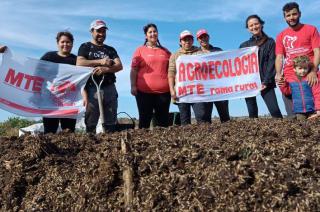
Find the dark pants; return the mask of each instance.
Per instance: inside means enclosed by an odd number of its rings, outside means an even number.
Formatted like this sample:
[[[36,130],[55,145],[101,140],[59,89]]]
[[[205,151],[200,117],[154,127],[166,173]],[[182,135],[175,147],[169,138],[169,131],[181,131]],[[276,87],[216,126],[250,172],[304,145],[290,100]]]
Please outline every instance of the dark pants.
[[[287,115],[288,118],[295,118],[296,116],[296,115],[293,111],[293,106],[292,97],[291,95],[289,96],[282,95],[283,103],[284,101],[285,108]]]
[[[178,103],[178,107],[180,112],[181,125],[184,125],[191,124],[191,107],[193,109],[197,123],[209,122],[208,119],[207,107],[206,103]]]
[[[146,93],[139,91],[137,92],[136,98],[139,114],[139,128],[149,128],[154,113],[155,115],[157,126],[166,127],[168,127],[169,121],[168,122],[169,116],[169,110],[171,98],[170,92],[158,94],[152,93]]]
[[[63,130],[70,130],[68,131],[73,132],[75,131],[76,119],[66,118],[43,118],[44,134],[51,133],[56,133],[59,126],[59,121],[60,123],[62,131]]]
[[[278,104],[274,89],[275,88],[267,88],[262,91],[261,90],[261,95],[270,113],[273,118],[282,118],[282,115],[279,107]],[[249,118],[258,118],[258,108],[256,100],[256,97],[251,97],[249,98],[245,98],[249,114]]]
[[[111,132],[115,131],[115,127],[117,120],[118,95],[115,84],[110,84],[101,87],[102,93],[102,100],[104,115],[104,128],[106,132]],[[88,96],[88,100],[89,100],[87,108],[86,107],[85,118],[86,132],[91,133],[96,133],[96,127],[98,123],[100,116],[100,111],[99,109],[97,88],[95,87],[90,87],[86,89]]]
[[[224,100],[226,101],[221,101],[211,102],[205,103],[206,107],[206,115],[205,120],[210,123],[211,123],[212,116],[213,104],[214,103],[217,109],[219,116],[221,122],[225,122],[230,120],[230,118],[228,106],[228,100]]]

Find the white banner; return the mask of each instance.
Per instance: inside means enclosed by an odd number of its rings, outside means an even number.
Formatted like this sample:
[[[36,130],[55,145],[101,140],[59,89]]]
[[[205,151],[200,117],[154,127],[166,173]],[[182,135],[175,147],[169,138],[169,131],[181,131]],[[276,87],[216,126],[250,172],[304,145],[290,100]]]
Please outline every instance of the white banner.
[[[14,55],[8,50],[3,55],[2,62],[0,69],[0,108],[12,113],[23,116],[36,117],[73,117],[75,118],[84,112],[83,102],[81,92],[87,80],[92,73],[92,69],[84,67],[80,67],[64,64],[53,63],[36,59],[23,57]]]
[[[259,71],[258,51],[258,47],[251,47],[228,51],[215,52],[199,55],[183,55],[179,57],[176,62],[176,82],[175,86],[177,97],[179,98],[179,102],[189,103],[198,102],[210,102],[214,101],[235,99],[255,96],[260,93],[261,83]]]

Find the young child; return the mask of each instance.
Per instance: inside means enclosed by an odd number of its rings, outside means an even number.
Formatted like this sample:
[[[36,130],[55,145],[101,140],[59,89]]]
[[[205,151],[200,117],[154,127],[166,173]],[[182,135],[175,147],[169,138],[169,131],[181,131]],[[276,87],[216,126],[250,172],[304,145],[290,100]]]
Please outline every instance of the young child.
[[[311,71],[313,65],[310,60],[308,56],[304,55],[303,56],[299,56],[293,59],[294,69],[297,79],[295,82],[289,82],[291,83],[286,82],[286,85],[280,87],[281,92],[285,95],[289,95],[292,94],[293,106],[293,112],[297,114],[297,118],[300,119],[310,118],[315,118],[320,116],[320,87],[319,82],[317,85],[310,87],[306,79],[307,74]],[[317,76],[320,82],[320,74],[318,71]]]

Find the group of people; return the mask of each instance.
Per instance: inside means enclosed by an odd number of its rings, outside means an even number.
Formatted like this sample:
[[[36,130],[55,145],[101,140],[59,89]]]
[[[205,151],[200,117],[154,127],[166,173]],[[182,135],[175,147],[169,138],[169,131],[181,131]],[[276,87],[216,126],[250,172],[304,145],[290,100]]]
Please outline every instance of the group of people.
[[[283,6],[283,16],[289,27],[277,36],[276,42],[263,31],[264,21],[257,15],[249,15],[245,22],[246,29],[253,35],[249,39],[241,44],[240,48],[255,46],[259,46],[259,68],[262,85],[261,95],[270,113],[273,118],[282,118],[275,93],[276,83],[281,89],[286,110],[289,117],[297,116],[299,118],[316,117],[320,116],[320,90],[318,69],[320,57],[319,51],[320,43],[320,38],[316,27],[300,23],[301,12],[297,3],[291,2]],[[196,37],[200,47],[194,46],[194,36],[190,31],[186,30],[180,33],[179,42],[180,48],[170,56],[169,51],[161,45],[158,39],[158,31],[156,25],[150,23],[143,28],[146,38],[145,44],[135,51],[132,62],[131,79],[131,93],[136,97],[139,113],[140,128],[149,127],[153,112],[159,121],[159,126],[168,126],[168,117],[170,100],[177,101],[175,86],[176,60],[181,55],[195,55],[223,50],[219,47],[215,47],[210,44],[210,34],[204,29],[197,30]],[[194,110],[196,122],[211,122],[213,103],[216,106],[221,122],[230,120],[228,100],[212,102],[192,103],[178,103],[182,125],[191,124],[191,108]],[[245,98],[250,119],[258,117],[258,109],[256,97]],[[302,92],[298,87],[303,84]],[[297,72],[303,70],[303,75]]]
[[[284,18],[289,27],[281,32],[277,37],[275,41],[265,33],[263,29],[265,22],[257,15],[249,15],[245,22],[245,26],[252,36],[240,45],[240,48],[255,46],[259,46],[259,68],[262,85],[261,95],[272,117],[277,118],[282,118],[275,93],[276,83],[282,92],[286,110],[289,117],[297,116],[299,118],[320,117],[320,86],[318,82],[320,78],[318,70],[320,59],[320,36],[315,26],[300,23],[301,12],[297,3],[291,2],[284,5],[283,10]],[[206,29],[197,30],[196,37],[200,47],[194,46],[194,35],[187,30],[181,32],[179,38],[180,48],[173,54],[166,48],[162,46],[158,38],[158,29],[156,25],[151,23],[144,26],[145,42],[135,50],[132,58],[130,75],[131,87],[131,94],[135,96],[139,114],[139,128],[149,128],[154,115],[158,126],[165,127],[169,126],[169,111],[170,103],[174,101],[178,106],[182,125],[191,124],[191,107],[194,112],[197,123],[205,122],[211,123],[213,104],[216,106],[221,122],[230,120],[228,100],[222,101],[194,103],[178,103],[175,88],[176,60],[181,55],[199,55],[223,50],[210,44],[210,35]],[[117,118],[118,95],[115,85],[116,78],[115,73],[123,69],[122,64],[116,50],[112,47],[104,44],[108,28],[105,22],[101,20],[94,20],[89,27],[92,37],[91,41],[82,44],[79,49],[77,57],[71,53],[73,45],[73,35],[69,32],[59,32],[56,38],[59,51],[48,52],[40,59],[58,63],[62,63],[81,66],[92,67],[94,78],[88,80],[82,95],[86,109],[85,116],[86,132],[95,132],[99,117],[97,89],[93,81],[95,80],[98,84],[103,80],[101,88],[103,96],[103,102],[105,122],[105,130],[110,132],[114,131]],[[45,133],[56,133],[60,121],[62,129],[67,129],[74,132],[76,120],[72,119],[43,118]],[[258,109],[256,97],[245,98],[250,119],[258,117]],[[5,47],[0,47],[0,52],[4,51]]]

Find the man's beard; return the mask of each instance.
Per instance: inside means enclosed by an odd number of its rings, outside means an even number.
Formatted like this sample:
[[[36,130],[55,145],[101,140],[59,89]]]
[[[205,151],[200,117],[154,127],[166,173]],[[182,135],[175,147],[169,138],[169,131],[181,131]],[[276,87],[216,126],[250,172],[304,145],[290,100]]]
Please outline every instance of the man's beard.
[[[105,38],[106,37],[98,37],[94,40],[96,40],[96,42],[102,44],[104,42]]]
[[[296,27],[300,22],[300,17],[296,20],[295,24],[292,25],[292,23],[291,25],[289,21],[287,21],[287,25],[288,23],[289,27]]]

